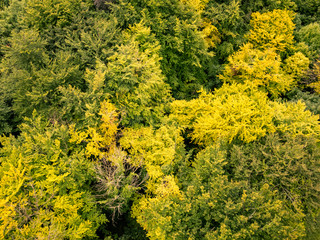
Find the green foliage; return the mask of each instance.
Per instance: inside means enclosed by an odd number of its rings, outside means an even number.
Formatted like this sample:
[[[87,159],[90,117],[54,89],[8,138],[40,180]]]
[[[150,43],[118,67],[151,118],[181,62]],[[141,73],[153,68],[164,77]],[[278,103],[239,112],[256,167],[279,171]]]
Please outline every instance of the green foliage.
[[[318,0],[258,0],[254,1],[220,0],[2,0],[0,4],[0,134],[6,133],[0,139],[0,239],[255,239],[319,239],[319,143],[320,129],[319,120],[320,64],[316,61],[319,45]]]
[[[279,9],[284,10],[296,10],[297,7],[295,1],[296,0],[249,0],[244,2],[243,2],[241,7],[246,13],[250,14],[253,12],[266,12]]]
[[[4,8],[9,6],[10,2],[10,0],[3,0],[0,4],[0,10],[4,9]]]
[[[106,71],[106,92],[111,95],[111,99],[123,114],[122,123],[126,125],[145,124],[149,124],[154,125],[159,123],[159,119],[164,115],[165,109],[165,105],[169,102],[171,98],[168,85],[164,81],[165,79],[160,68],[159,45],[153,34],[150,33],[150,29],[145,27],[141,23],[132,27],[125,34],[123,44],[117,46],[113,55],[108,60]]]
[[[147,0],[131,1],[126,1],[120,1],[121,6],[125,8],[119,12],[121,20],[126,17],[121,14],[131,14],[131,19],[127,20],[132,24],[142,21],[148,27],[150,27],[151,31],[156,37],[160,44],[161,68],[172,90],[174,98],[191,98],[201,86],[207,84],[207,80],[205,76],[205,63],[212,55],[208,48],[213,45],[217,29],[201,18],[201,1],[182,1],[178,0],[152,1]],[[122,13],[126,10],[131,13]]]
[[[84,19],[80,18],[75,20],[75,22],[81,21],[78,23],[73,23],[74,26],[72,26],[65,28],[59,32],[60,36],[58,37],[61,39],[66,39],[62,42],[57,44],[58,48],[64,51],[73,51],[73,56],[79,64],[81,69],[90,68],[94,69],[97,59],[101,61],[106,63],[109,56],[111,56],[114,50],[114,46],[119,42],[120,34],[119,29],[117,29],[117,19],[113,16],[109,16],[105,14],[100,13],[97,17],[91,14]],[[76,27],[77,31],[74,30]],[[56,35],[58,33],[53,33]]]
[[[6,50],[6,54],[0,66],[2,74],[0,78],[1,84],[0,92],[7,105],[7,108],[13,111],[16,117],[14,121],[19,123],[25,116],[31,116],[33,109],[35,109],[49,117],[54,117],[59,118],[59,86],[72,85],[81,86],[82,80],[81,72],[74,63],[71,53],[65,52],[58,52],[54,60],[50,59],[45,49],[46,41],[42,39],[36,31],[32,30],[25,30],[18,32],[13,32],[10,42],[11,47]]]
[[[297,11],[299,14],[298,16],[300,21],[302,25],[307,25],[313,22],[320,21],[320,4],[318,0],[294,0],[297,6]]]
[[[312,58],[314,59],[318,57],[320,53],[320,24],[317,22],[313,22],[315,23],[310,23],[310,24],[303,27],[297,32],[297,37],[299,41],[304,43],[307,44],[309,53]]]
[[[75,122],[77,129],[81,129],[91,127],[98,127],[100,117],[99,114],[101,103],[108,97],[103,90],[105,78],[105,72],[106,66],[101,62],[97,61],[95,68],[95,70],[91,70],[87,69],[84,75],[85,83],[87,87],[86,91],[82,91],[77,87],[69,84],[64,86],[59,86],[57,89],[62,98],[59,99],[60,113],[61,118],[67,121],[73,122],[73,118],[78,120]]]
[[[50,125],[35,113],[32,119],[27,119],[21,127],[21,135],[17,140],[13,137],[2,137],[1,160],[0,174],[1,178],[1,202],[0,206],[1,216],[1,238],[6,239],[16,238],[21,239],[42,239],[50,237],[57,239],[67,238],[72,239],[78,239],[95,236],[95,231],[100,224],[106,221],[105,217],[99,213],[91,193],[87,185],[88,181],[93,181],[93,165],[85,159],[83,153],[76,151],[69,151],[72,149],[68,141],[68,129],[64,126]]]
[[[81,12],[82,8],[88,9],[90,5],[89,6],[89,1],[84,0],[66,0],[68,1],[60,0],[34,0],[27,2],[26,10],[26,14],[24,20],[28,26],[32,26],[39,30],[42,30],[48,28],[57,26],[58,27],[62,27],[66,26],[70,24],[72,20],[74,15],[76,15]]]
[[[230,181],[227,176],[223,168],[227,163],[225,159],[226,155],[218,146],[211,146],[199,153],[194,164],[193,183],[183,192],[179,192],[175,187],[175,183],[168,180],[162,183],[161,188],[167,194],[159,194],[154,197],[147,198],[143,198],[133,207],[133,213],[137,220],[147,231],[147,235],[152,239],[279,239],[283,238],[298,239],[304,235],[304,227],[301,221],[304,215],[299,210],[290,210],[283,201],[276,198],[277,192],[273,190],[265,183],[261,188],[251,189],[246,181]]]
[[[214,1],[210,1],[204,14],[206,18],[210,19],[212,22],[212,24],[216,26],[219,32],[219,36],[222,42],[216,46],[217,57],[221,60],[224,59],[234,52],[237,47],[239,47],[243,40],[243,35],[239,33],[243,33],[245,26],[242,17],[243,13],[240,8],[240,1],[232,1],[228,4],[224,3],[219,4]]]
[[[320,167],[319,162],[320,156],[318,139],[301,136],[293,137],[286,134],[283,135],[271,134],[257,142],[243,146],[233,146],[230,152],[230,164],[232,167],[232,174],[237,180],[250,179],[250,185],[254,187],[259,186],[265,183],[269,184],[272,188],[277,189],[277,195],[279,195],[280,199],[288,201],[291,206],[295,209],[299,208],[303,210],[307,217],[306,223],[307,235],[307,239],[317,239],[310,237],[319,234],[319,230],[316,226],[320,223],[316,216],[319,215],[319,180],[320,176],[319,171]]]
[[[1,85],[0,90],[1,114],[5,128],[1,128],[1,133],[8,132],[15,130],[17,122],[19,122],[26,112],[25,105],[30,106],[28,101],[24,101],[29,97],[25,94],[31,90],[34,85],[32,76],[29,72],[33,69],[36,71],[43,65],[46,60],[49,61],[49,60],[44,50],[45,41],[40,38],[37,32],[30,30],[26,30],[19,32],[13,32],[12,37],[8,40],[8,44],[5,50],[5,55],[0,65],[0,81]],[[21,113],[18,113],[17,119],[12,118],[15,110],[22,111]],[[33,107],[29,113],[30,116],[34,108]],[[37,98],[41,98],[41,96],[37,96]]]
[[[319,163],[320,155],[317,139],[306,137],[302,135],[296,137],[286,134],[279,135],[277,134],[271,134],[260,140],[244,146],[238,146],[234,145],[231,150],[230,157],[230,164],[233,170],[232,174],[237,180],[250,179],[250,184],[254,187],[262,184],[267,183],[277,190],[283,199],[289,200],[294,207],[302,206],[308,214],[309,210],[314,213],[319,210],[319,190],[318,185],[320,176],[319,171],[320,167]]]
[[[48,57],[45,52],[45,45],[47,44],[46,40],[42,39],[39,35],[37,31],[30,29],[25,30],[17,31],[12,32],[12,36],[9,39],[7,47],[5,51],[5,57],[2,63],[7,65],[2,66],[2,71],[10,72],[11,68],[19,68],[24,70],[31,71],[33,66],[38,69],[42,67],[45,63],[45,61],[48,61]],[[7,63],[5,62],[10,61]]]
[[[294,89],[294,90],[290,92],[287,94],[290,101],[296,101],[294,102],[301,100],[305,103],[306,107],[306,109],[310,111],[314,114],[316,115],[320,115],[320,95],[318,94],[313,94],[306,92],[304,92],[298,89]]]
[[[0,58],[1,60],[3,50],[7,47],[10,47],[6,44],[8,44],[7,40],[10,35],[12,30],[21,28],[21,16],[23,12],[25,1],[13,0],[10,5],[2,10],[0,6]]]

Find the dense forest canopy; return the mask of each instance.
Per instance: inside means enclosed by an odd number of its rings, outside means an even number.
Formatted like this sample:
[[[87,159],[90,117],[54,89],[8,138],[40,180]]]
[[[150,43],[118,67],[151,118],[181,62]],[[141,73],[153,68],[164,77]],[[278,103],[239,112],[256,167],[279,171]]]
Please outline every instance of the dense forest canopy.
[[[0,239],[152,239],[231,239],[296,239],[319,240],[320,234],[320,0],[50,0],[1,0],[0,8]]]

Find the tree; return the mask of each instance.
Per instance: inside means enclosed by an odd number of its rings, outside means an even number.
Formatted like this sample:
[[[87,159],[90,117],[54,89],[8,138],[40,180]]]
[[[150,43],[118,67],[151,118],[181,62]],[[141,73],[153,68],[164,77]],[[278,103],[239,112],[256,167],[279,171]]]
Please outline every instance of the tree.
[[[117,46],[113,55],[108,60],[105,76],[106,76],[106,84],[105,91],[110,95],[112,100],[122,113],[122,124],[134,126],[135,124],[158,125],[165,112],[165,107],[171,99],[169,87],[165,82],[165,78],[160,68],[160,58],[159,54],[160,46],[154,35],[150,31],[150,29],[145,27],[140,23],[131,27],[128,31],[124,33],[124,40],[123,44]]]
[[[297,6],[297,11],[299,14],[298,16],[302,26],[308,25],[309,24],[313,22],[319,21],[320,19],[319,6],[320,6],[318,1],[316,0],[305,0],[307,1],[301,0],[294,0]]]
[[[205,74],[206,61],[208,61],[212,55],[210,47],[215,43],[217,32],[215,27],[211,25],[209,21],[201,18],[201,10],[204,4],[204,1],[192,1],[194,2],[176,0],[156,1],[145,1],[147,0],[131,1],[127,0],[125,1],[120,1],[121,8],[118,7],[114,8],[114,12],[123,23],[125,28],[130,24],[138,23],[142,20],[146,27],[150,28],[152,33],[160,43],[161,68],[166,78],[166,82],[170,85],[174,97],[179,99],[186,98],[190,98],[195,95],[202,85],[208,84]]]
[[[293,50],[294,42],[293,29],[294,31],[293,13],[286,10],[275,10],[271,12],[261,13],[254,13],[250,22],[251,27],[250,32],[247,36],[249,42],[244,44],[238,51],[228,58],[228,62],[219,78],[225,82],[236,83],[248,83],[256,85],[260,89],[266,91],[272,98],[276,98],[280,95],[293,88],[297,83],[306,73],[309,67],[309,59],[300,52],[296,52],[288,56],[282,63],[282,60],[287,52]]]
[[[256,142],[242,146],[231,146],[228,172],[237,180],[249,180],[252,187],[260,186],[263,184],[269,184],[272,188],[277,190],[278,198],[287,201],[290,206],[295,209],[300,208],[307,217],[305,223],[307,230],[308,238],[320,232],[314,227],[320,222],[315,219],[319,212],[319,199],[320,195],[318,185],[320,176],[319,172],[320,166],[320,155],[317,138],[312,137],[308,137],[301,135],[294,137],[287,134],[271,134]]]
[[[302,101],[305,103],[306,107],[306,109],[312,112],[313,114],[318,115],[320,114],[320,95],[318,94],[313,94],[308,92],[304,92],[298,89],[295,89],[293,90],[287,94],[287,98],[291,101],[297,102],[298,101]]]
[[[147,235],[152,239],[276,239],[283,238],[298,239],[304,236],[304,228],[302,220],[304,216],[299,209],[292,210],[286,206],[285,202],[277,199],[277,192],[273,190],[266,184],[259,188],[250,188],[247,181],[240,181],[228,180],[227,174],[223,169],[227,162],[225,152],[218,146],[210,146],[199,153],[194,163],[193,180],[191,184],[183,191],[176,187],[176,183],[168,177],[163,182],[159,187],[156,196],[148,198],[144,197],[137,202],[133,209],[133,213],[137,220],[147,231]]]
[[[87,9],[94,4],[86,0],[69,0],[65,1],[59,0],[46,0],[44,1],[36,0],[34,1],[28,1],[26,7],[26,12],[24,20],[27,25],[35,27],[37,30],[42,31],[49,28],[56,27],[63,27],[71,24],[72,20],[74,19],[74,15],[76,15],[81,12],[83,7]]]
[[[9,6],[9,0],[5,0],[1,2],[0,5],[0,10],[5,8],[5,7]]]
[[[318,22],[314,22],[302,27],[298,32],[297,30],[297,37],[299,41],[300,42],[304,43],[307,45],[309,54],[311,58],[312,59],[316,59],[320,54],[320,29],[320,25]]]
[[[204,92],[196,99],[189,101],[176,101],[172,103],[172,115],[169,117],[176,122],[189,133],[189,137],[201,145],[206,146],[221,139],[231,142],[235,141],[250,142],[260,138],[264,136],[268,133],[272,133],[276,131],[283,132],[289,132],[294,135],[302,133],[307,135],[319,133],[318,117],[313,115],[309,111],[305,111],[305,106],[302,102],[294,103],[280,103],[269,101],[265,93],[258,90],[253,86],[238,84],[231,85],[225,84],[213,94]]]
[[[81,239],[87,237],[95,237],[95,230],[107,220],[98,209],[91,191],[87,184],[94,180],[94,172],[92,163],[88,162],[81,151],[72,151],[72,147],[69,142],[69,136],[67,127],[59,124],[51,125],[34,112],[32,119],[27,119],[21,127],[21,136],[17,138],[12,137],[2,137],[1,160],[0,174],[1,178],[1,186],[0,191],[1,199],[0,206],[1,238],[6,239],[16,238],[21,239],[45,238],[60,239],[68,238],[73,239]]]
[[[255,48],[249,43],[240,48],[241,49],[229,57],[229,63],[225,67],[221,75],[219,76],[222,81],[229,83],[237,83],[252,84],[270,94],[271,97],[276,98],[282,93],[284,93],[294,86],[294,78],[282,69],[280,56],[272,50],[266,50],[262,51]]]
[[[131,157],[128,162],[134,166],[143,166],[149,177],[146,187],[148,188],[146,190],[149,194],[153,194],[159,184],[169,175],[176,173],[181,166],[183,161],[182,156],[184,156],[184,145],[178,129],[172,126],[163,126],[155,131],[152,128],[128,129],[123,133],[123,137],[120,141],[120,143],[128,152]]]
[[[252,14],[252,18],[250,22],[251,28],[248,37],[249,42],[253,44],[254,47],[262,50],[269,49],[273,49],[279,53],[289,50],[292,46],[294,42],[294,38],[293,33],[295,26],[293,22],[294,13],[287,10],[274,10],[271,12],[262,13],[257,12]]]
[[[247,14],[247,18],[249,18],[251,13],[257,12],[261,12],[263,13],[275,10],[296,10],[297,8],[296,4],[294,0],[283,0],[279,1],[275,0],[264,0],[250,1],[243,2],[241,5],[242,10]]]
[[[9,39],[10,47],[6,50],[4,58],[1,63],[1,78],[0,76],[1,85],[0,92],[7,110],[14,113],[13,127],[20,123],[23,117],[31,117],[33,110],[36,109],[50,118],[56,116],[59,118],[59,101],[60,95],[58,90],[59,86],[64,86],[71,85],[80,88],[83,86],[82,73],[74,62],[74,59],[70,52],[58,52],[55,59],[50,59],[49,55],[45,48],[46,41],[42,39],[36,31],[31,30],[23,30],[19,32],[13,32],[12,37]],[[11,118],[6,121],[12,121]]]
[[[227,57],[233,53],[241,46],[244,41],[244,34],[248,29],[248,25],[244,23],[243,17],[244,13],[241,9],[241,5],[240,1],[231,1],[227,3],[224,2],[220,4],[216,1],[209,1],[203,13],[205,19],[209,19],[214,26],[218,28],[218,36],[216,36],[220,38],[219,44],[216,44],[216,47],[214,59],[217,59],[219,64],[225,63]]]

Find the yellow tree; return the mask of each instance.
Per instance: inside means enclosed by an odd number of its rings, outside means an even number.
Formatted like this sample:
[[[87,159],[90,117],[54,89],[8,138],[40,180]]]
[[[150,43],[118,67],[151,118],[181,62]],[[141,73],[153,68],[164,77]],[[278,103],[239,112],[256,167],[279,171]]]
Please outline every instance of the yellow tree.
[[[256,12],[252,14],[252,18],[250,22],[251,28],[248,38],[249,42],[253,44],[254,47],[262,50],[269,49],[274,49],[278,52],[283,52],[287,50],[292,48],[294,42],[294,38],[293,33],[295,26],[293,22],[294,17],[294,13],[290,11],[286,10],[281,10],[277,9],[270,12],[262,13]]]

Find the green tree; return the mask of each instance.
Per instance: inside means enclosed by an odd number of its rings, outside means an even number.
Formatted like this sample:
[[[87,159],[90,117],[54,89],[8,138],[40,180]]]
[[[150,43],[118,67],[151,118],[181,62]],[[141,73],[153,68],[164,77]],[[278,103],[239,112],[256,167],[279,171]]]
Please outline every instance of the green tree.
[[[296,10],[297,8],[296,4],[294,0],[280,0],[282,1],[274,0],[258,0],[254,1],[250,0],[248,1],[242,2],[241,7],[246,14],[248,14],[247,18],[249,18],[251,13],[256,12],[265,12],[282,9],[283,10]]]
[[[0,60],[3,56],[3,52],[7,47],[11,46],[8,44],[8,39],[10,36],[13,29],[21,28],[21,15],[22,17],[24,11],[25,1],[13,0],[9,6],[1,10],[1,7],[0,10]]]
[[[124,33],[124,40],[123,44],[117,46],[113,55],[108,60],[105,76],[106,76],[106,84],[105,91],[109,94],[111,99],[122,113],[122,124],[132,126],[136,124],[158,125],[162,116],[164,115],[166,106],[171,99],[169,87],[165,82],[165,78],[160,67],[160,58],[159,54],[160,46],[154,35],[150,31],[150,29],[145,27],[140,23],[131,27],[128,31]]]
[[[21,127],[21,136],[17,138],[12,137],[1,137],[1,165],[0,169],[1,183],[0,193],[1,197],[0,208],[1,215],[0,219],[1,225],[0,237],[4,239],[43,239],[47,238],[60,239],[79,239],[96,236],[95,232],[99,225],[105,222],[106,218],[98,209],[88,183],[94,181],[94,172],[93,165],[85,157],[82,151],[73,151],[69,141],[68,127],[57,124],[50,124],[34,113],[33,117],[25,122]]]
[[[304,26],[309,24],[320,20],[320,13],[319,9],[320,5],[319,1],[315,0],[294,0],[297,6],[297,12],[299,13],[298,17],[301,22],[301,25]]]
[[[273,190],[266,184],[259,188],[250,188],[248,181],[240,181],[228,180],[228,175],[223,169],[227,163],[226,154],[218,145],[214,146],[210,146],[198,154],[193,166],[194,170],[192,174],[193,180],[191,184],[183,191],[179,191],[174,182],[169,178],[164,179],[154,197],[144,197],[137,202],[133,209],[133,214],[146,231],[150,239],[276,239],[283,238],[298,239],[304,236],[304,226],[302,220],[304,216],[300,209],[291,209],[287,207],[285,201],[282,201],[277,198],[277,192]]]
[[[11,126],[13,127],[22,120],[23,117],[30,117],[34,108],[44,114],[49,118],[56,116],[59,118],[59,86],[64,86],[68,85],[80,87],[83,85],[82,73],[79,68],[75,63],[71,53],[67,52],[58,52],[55,59],[50,59],[49,55],[45,49],[46,41],[42,39],[35,30],[23,30],[19,32],[13,32],[12,36],[9,41],[11,47],[6,50],[5,55],[1,63],[1,78],[0,76],[1,86],[0,91],[4,103],[8,111],[13,111],[15,117]],[[7,121],[12,121],[12,119],[7,119]]]
[[[93,5],[93,3],[89,4],[90,2],[86,0],[69,0],[65,1],[59,0],[43,0],[45,1],[38,0],[33,1],[28,1],[26,7],[26,13],[24,19],[26,25],[34,27],[38,30],[42,31],[49,28],[56,27],[63,27],[71,24],[72,20],[74,19],[74,15],[79,14],[82,10],[82,8],[86,8],[88,10],[89,7]]]
[[[302,27],[296,34],[299,41],[306,44],[308,46],[308,50],[309,54],[312,59],[316,59],[320,54],[320,25],[318,22],[314,22]]]
[[[217,37],[219,37],[221,42],[216,45],[215,54],[216,52],[214,59],[217,59],[220,64],[225,62],[228,56],[230,55],[240,47],[244,41],[244,34],[248,29],[248,25],[244,23],[243,17],[244,13],[241,9],[241,5],[240,1],[230,1],[227,3],[224,2],[220,4],[218,1],[209,1],[203,13],[203,15],[205,18],[210,20],[213,25],[217,27],[219,34]]]
[[[314,219],[319,213],[319,200],[320,196],[319,189],[319,185],[320,153],[317,139],[312,137],[306,137],[302,135],[295,137],[285,134],[271,134],[256,142],[242,146],[231,146],[229,164],[228,168],[235,180],[249,180],[252,187],[256,187],[266,183],[270,185],[272,188],[277,190],[277,196],[284,201],[288,201],[291,206],[296,209],[301,208],[308,219],[305,223],[309,240],[309,235],[315,235],[320,232],[315,227],[319,222]]]
[[[291,101],[297,102],[299,100],[304,102],[306,106],[306,109],[310,111],[314,114],[316,115],[320,115],[320,95],[318,94],[313,94],[308,92],[304,92],[298,89],[295,89],[287,93],[289,94],[285,97]]]
[[[123,21],[124,27],[143,21],[146,27],[150,27],[151,31],[159,42],[160,46],[161,68],[164,74],[167,78],[166,82],[170,85],[174,98],[190,98],[195,95],[202,85],[208,84],[205,71],[206,63],[212,55],[209,47],[214,44],[217,35],[215,27],[210,26],[209,22],[201,18],[201,13],[204,6],[203,1],[182,1],[178,0],[152,1],[141,0],[137,1],[120,1],[121,9],[119,6],[115,8],[115,14],[119,15],[119,19]]]
[[[0,10],[4,9],[5,7],[9,6],[10,2],[9,0],[5,0],[1,2],[0,5]]]

